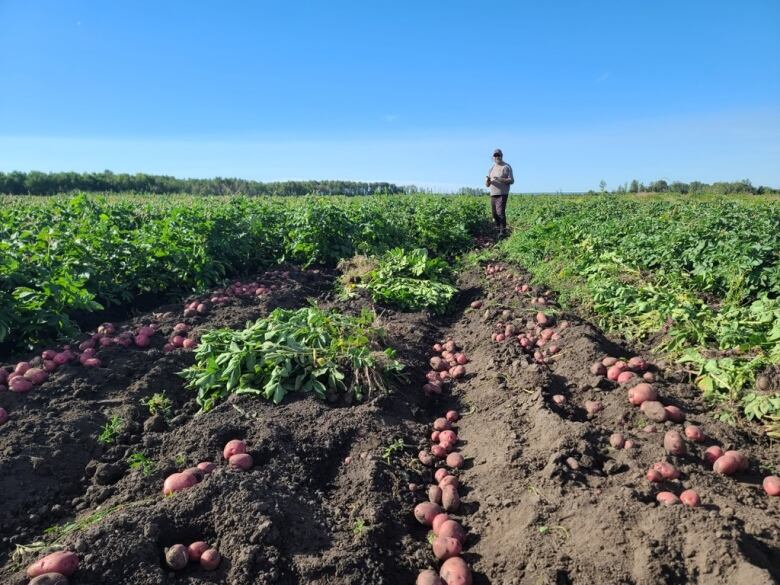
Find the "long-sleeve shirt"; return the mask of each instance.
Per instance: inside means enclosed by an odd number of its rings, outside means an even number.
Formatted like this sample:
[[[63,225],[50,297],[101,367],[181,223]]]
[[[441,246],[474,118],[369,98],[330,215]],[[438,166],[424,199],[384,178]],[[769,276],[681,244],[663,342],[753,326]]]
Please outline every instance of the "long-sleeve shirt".
[[[509,193],[510,186],[514,181],[513,172],[511,166],[505,162],[501,164],[493,164],[488,171],[488,175],[491,179],[489,190],[491,196],[505,195]],[[498,182],[494,181],[495,178],[508,179],[508,183]]]

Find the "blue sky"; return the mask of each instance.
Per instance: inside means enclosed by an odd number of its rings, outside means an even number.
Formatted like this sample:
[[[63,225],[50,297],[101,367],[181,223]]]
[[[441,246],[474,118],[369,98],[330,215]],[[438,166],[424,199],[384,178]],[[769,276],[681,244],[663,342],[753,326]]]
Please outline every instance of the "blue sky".
[[[146,172],[196,177],[235,176],[260,180],[317,179],[384,180],[447,189],[480,184],[494,147],[500,146],[515,170],[517,191],[587,190],[604,178],[611,188],[630,179],[729,180],[749,178],[756,184],[780,185],[780,4],[777,0],[640,2],[620,0],[482,3],[461,1],[287,2],[128,2],[0,0],[0,169]]]

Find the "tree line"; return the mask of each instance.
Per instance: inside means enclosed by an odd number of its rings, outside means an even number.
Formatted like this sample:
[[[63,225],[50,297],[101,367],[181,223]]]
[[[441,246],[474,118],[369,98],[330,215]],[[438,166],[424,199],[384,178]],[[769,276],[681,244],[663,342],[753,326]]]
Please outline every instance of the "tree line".
[[[92,173],[61,172],[47,173],[37,171],[0,173],[0,193],[15,195],[50,195],[78,191],[101,192],[137,192],[158,194],[175,193],[187,193],[195,195],[231,195],[240,194],[253,196],[270,195],[290,196],[311,194],[356,196],[378,194],[395,194],[412,192],[415,186],[400,186],[386,182],[364,182],[335,180],[263,182],[234,178],[184,179],[163,175],[114,173],[107,170],[102,172]]]
[[[622,193],[640,193],[644,192],[659,193],[675,193],[686,194],[707,193],[723,195],[736,194],[765,194],[780,193],[780,190],[765,186],[754,186],[749,179],[730,182],[715,182],[710,184],[698,181],[689,182],[658,180],[645,184],[634,179],[629,183],[620,186],[613,192]],[[605,190],[606,185],[602,180],[601,191]]]

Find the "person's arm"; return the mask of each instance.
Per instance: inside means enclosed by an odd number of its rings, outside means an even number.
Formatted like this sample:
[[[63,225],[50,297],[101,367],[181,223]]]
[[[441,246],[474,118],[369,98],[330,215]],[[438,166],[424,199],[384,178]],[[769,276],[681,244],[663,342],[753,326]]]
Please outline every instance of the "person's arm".
[[[508,175],[505,181],[506,183],[507,184],[512,185],[514,182],[514,180],[512,168],[510,165],[507,165],[508,169]]]

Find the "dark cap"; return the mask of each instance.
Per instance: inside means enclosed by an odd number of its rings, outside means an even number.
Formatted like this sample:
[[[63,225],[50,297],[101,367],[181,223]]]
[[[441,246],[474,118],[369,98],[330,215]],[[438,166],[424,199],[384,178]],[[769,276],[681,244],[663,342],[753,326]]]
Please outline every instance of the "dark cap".
[[[494,156],[497,155],[503,156],[502,150],[497,148],[497,149],[494,150],[493,153]]]

